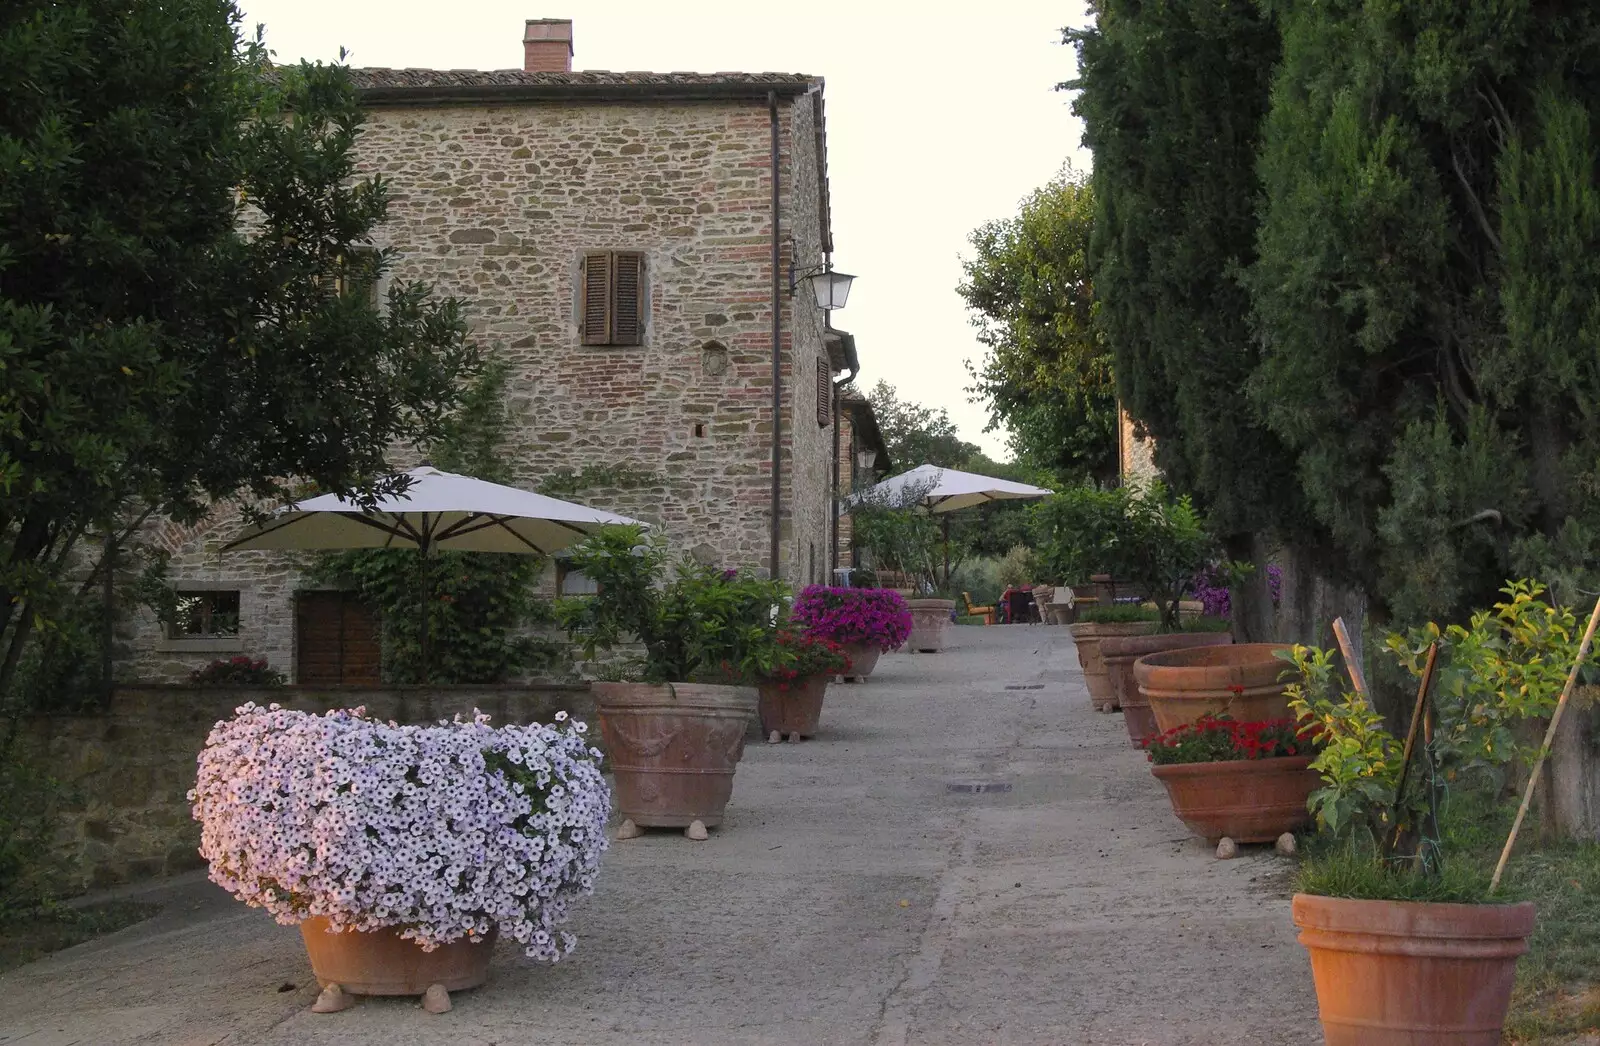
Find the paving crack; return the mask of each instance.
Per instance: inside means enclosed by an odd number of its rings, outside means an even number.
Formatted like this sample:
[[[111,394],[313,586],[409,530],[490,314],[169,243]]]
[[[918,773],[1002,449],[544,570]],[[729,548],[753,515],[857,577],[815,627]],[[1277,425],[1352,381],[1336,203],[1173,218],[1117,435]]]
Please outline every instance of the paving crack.
[[[881,1008],[874,1042],[875,1046],[905,1046],[913,1013],[919,996],[936,982],[944,956],[954,932],[955,915],[976,853],[978,840],[967,818],[962,818],[957,827],[959,838],[951,861],[944,870],[940,887],[927,923],[919,939],[918,950],[907,966],[905,974],[885,998]]]

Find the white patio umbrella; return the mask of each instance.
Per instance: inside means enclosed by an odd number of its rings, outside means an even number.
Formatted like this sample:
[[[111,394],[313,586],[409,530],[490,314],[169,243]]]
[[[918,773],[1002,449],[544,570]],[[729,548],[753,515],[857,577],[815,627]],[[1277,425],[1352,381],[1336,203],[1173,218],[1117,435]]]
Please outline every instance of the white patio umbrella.
[[[404,473],[412,480],[404,493],[379,499],[370,510],[335,494],[322,495],[288,506],[265,521],[251,526],[222,550],[340,550],[386,548],[416,549],[424,556],[435,550],[550,555],[609,525],[646,525],[630,518],[424,465]],[[428,593],[424,592],[422,631],[424,681],[428,666]]]
[[[883,501],[900,508],[920,507],[931,513],[943,515],[945,583],[949,582],[949,513],[994,501],[1042,498],[1053,494],[1050,490],[1028,484],[995,478],[929,464],[924,464],[899,475],[889,478],[847,499],[848,504]]]
[[[853,496],[850,501],[885,500],[900,507],[920,506],[934,513],[946,513],[993,501],[1048,497],[1053,491],[1036,486],[925,464],[888,479]]]

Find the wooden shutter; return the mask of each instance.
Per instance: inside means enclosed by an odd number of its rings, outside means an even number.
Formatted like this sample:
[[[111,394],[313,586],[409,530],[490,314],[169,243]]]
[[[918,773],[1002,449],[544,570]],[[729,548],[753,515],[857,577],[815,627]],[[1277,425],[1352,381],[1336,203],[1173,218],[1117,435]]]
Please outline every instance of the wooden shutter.
[[[612,255],[613,286],[612,335],[610,343],[616,345],[637,345],[642,343],[642,255],[618,252]]]
[[[635,252],[589,252],[584,258],[582,284],[582,345],[641,345],[644,322],[643,255]]]
[[[582,320],[582,345],[605,345],[610,343],[611,319],[611,255],[607,252],[591,252],[585,256],[583,267],[581,312]]]
[[[832,397],[833,389],[830,369],[825,358],[819,357],[817,361],[817,422],[819,426],[826,427],[832,422]]]

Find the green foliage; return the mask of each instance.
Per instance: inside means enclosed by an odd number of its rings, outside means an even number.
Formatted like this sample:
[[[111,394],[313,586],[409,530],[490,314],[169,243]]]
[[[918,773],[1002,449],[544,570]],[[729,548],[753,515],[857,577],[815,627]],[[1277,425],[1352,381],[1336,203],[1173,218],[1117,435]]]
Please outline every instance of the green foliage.
[[[1093,227],[1089,262],[1100,327],[1113,354],[1118,390],[1127,412],[1155,439],[1155,461],[1175,489],[1192,495],[1220,536],[1275,529],[1295,538],[1304,530],[1303,499],[1296,480],[1297,463],[1241,394],[1259,364],[1261,343],[1249,327],[1250,301],[1237,275],[1255,260],[1258,143],[1280,41],[1270,18],[1254,0],[1222,0],[1204,4],[1135,0],[1093,0],[1094,27],[1065,33],[1079,53],[1074,110],[1085,122],[1085,140],[1093,152]]]
[[[1095,606],[1082,612],[1078,620],[1085,623],[1116,624],[1143,622],[1157,622],[1161,620],[1160,612],[1153,608],[1132,604],[1120,604],[1106,607]]]
[[[659,473],[622,466],[600,465],[586,465],[579,469],[564,467],[552,470],[539,485],[540,492],[550,497],[569,498],[587,490],[602,488],[634,489],[664,482],[663,478]]]
[[[1348,834],[1329,838],[1308,852],[1295,876],[1295,889],[1299,892],[1340,898],[1438,903],[1480,903],[1488,901],[1492,864],[1470,860],[1452,861],[1436,874],[1427,874],[1410,864],[1396,864],[1380,860],[1373,839]],[[1502,893],[1495,900],[1515,899]]]
[[[1443,862],[1435,830],[1441,793],[1470,781],[1496,782],[1506,764],[1534,755],[1516,745],[1516,725],[1551,713],[1576,653],[1575,621],[1570,611],[1544,603],[1542,585],[1525,580],[1508,582],[1496,607],[1473,615],[1469,625],[1441,628],[1431,623],[1407,634],[1391,633],[1384,646],[1411,675],[1421,678],[1429,645],[1440,644],[1434,683],[1430,691],[1431,737],[1419,740],[1408,772],[1404,801],[1397,803],[1402,771],[1402,742],[1387,731],[1382,717],[1338,681],[1332,652],[1296,646],[1289,656],[1300,678],[1286,689],[1291,710],[1320,729],[1325,748],[1313,765],[1325,783],[1309,800],[1320,827],[1333,836],[1358,836],[1373,841],[1388,864],[1393,843],[1416,839],[1415,853],[1402,844],[1393,860],[1435,876]]]
[[[961,440],[945,408],[933,408],[900,399],[894,387],[881,379],[867,394],[891,460],[903,471],[925,464],[962,469],[979,453],[977,446]]]
[[[872,562],[877,569],[899,572],[908,575],[918,590],[936,588],[942,581],[943,541],[939,521],[922,509],[911,507],[925,492],[909,489],[899,501],[868,492],[850,508],[853,544],[869,552]],[[962,558],[959,546],[955,550],[957,563]]]
[[[1363,590],[1381,624],[1462,618],[1512,572],[1547,577],[1564,601],[1600,585],[1600,370],[1593,362],[1600,326],[1600,177],[1595,163],[1600,84],[1586,72],[1600,56],[1600,13],[1588,5],[1358,3],[1353,0],[1231,0],[1207,5],[1096,0],[1094,28],[1067,34],[1080,50],[1079,111],[1094,155],[1091,274],[1125,407],[1157,438],[1157,462],[1177,489],[1191,493],[1236,556],[1247,532],[1293,549],[1295,562]]]
[[[994,605],[1004,588],[1000,580],[998,560],[985,556],[975,556],[962,562],[959,567],[953,570],[950,587],[958,596],[962,592],[968,592],[974,606]]]
[[[1095,574],[1117,574],[1123,566],[1121,550],[1126,538],[1128,507],[1132,492],[1127,488],[1098,488],[1087,484],[1069,487],[1035,504],[1032,513],[1037,535],[1037,548],[1048,581],[1054,584],[1084,584]]]
[[[370,288],[388,267],[389,257],[361,249],[387,214],[384,182],[356,176],[354,149],[363,118],[347,69],[333,65],[272,69],[264,48],[238,37],[239,10],[227,0],[21,0],[0,18],[0,240],[0,648],[0,691],[10,687],[17,652],[66,598],[74,548],[85,533],[116,529],[147,509],[190,521],[215,501],[239,495],[277,502],[293,477],[348,491],[387,471],[388,448],[432,437],[455,398],[458,378],[477,365],[456,303],[431,301],[422,285],[397,284],[382,311],[363,292],[340,294],[337,287]]]
[[[1156,604],[1165,628],[1178,628],[1180,602],[1192,586],[1195,575],[1210,560],[1214,547],[1188,497],[1170,498],[1163,484],[1153,483],[1146,490],[1122,487],[1103,490],[1088,486],[1071,488],[1041,501],[1034,512],[1047,579],[1053,583],[1081,583],[1093,574],[1104,573],[1142,589]]]
[[[644,646],[644,658],[636,667],[638,678],[648,682],[747,682],[773,673],[782,661],[777,640],[782,608],[790,593],[784,583],[706,566],[685,559],[668,582],[666,548],[636,526],[606,527],[571,550],[570,563],[597,583],[597,595],[560,601],[556,607],[558,619],[591,660],[602,650],[611,650],[635,639]]]
[[[963,263],[964,279],[958,290],[971,310],[979,339],[989,350],[980,367],[967,366],[975,384],[968,389],[989,404],[991,429],[1006,426],[1014,456],[1066,478],[1107,482],[1117,476],[1117,414],[1111,351],[1095,320],[1096,306],[1086,258],[1093,221],[1092,195],[1083,178],[1068,170],[1024,200],[1017,217],[985,224],[969,237],[976,255]]]
[[[1375,837],[1393,827],[1393,805],[1402,762],[1402,745],[1386,728],[1384,718],[1357,695],[1340,687],[1333,651],[1294,645],[1288,656],[1300,678],[1286,688],[1289,708],[1300,719],[1317,725],[1324,747],[1310,767],[1320,773],[1325,784],[1307,800],[1319,827],[1333,835],[1350,834],[1352,827],[1361,827]]]
[[[1000,561],[998,567],[998,580],[1002,587],[1018,587],[1031,586],[1037,573],[1036,558],[1031,550],[1025,546],[1020,544],[1012,547]]]
[[[1498,766],[1515,757],[1528,762],[1537,753],[1518,748],[1517,725],[1546,717],[1553,711],[1578,651],[1580,632],[1572,610],[1542,601],[1543,586],[1530,580],[1510,581],[1502,591],[1506,598],[1489,610],[1475,612],[1467,626],[1451,624],[1442,631],[1432,622],[1403,634],[1389,634],[1384,646],[1415,679],[1421,677],[1429,644],[1440,642],[1442,656],[1431,697],[1437,718],[1433,747],[1441,764],[1462,770]]]
[[[422,637],[425,614],[429,641],[428,680],[440,683],[497,683],[530,671],[560,672],[565,654],[557,644],[533,637],[530,627],[550,618],[549,605],[534,594],[545,562],[537,556],[467,552],[437,552],[425,557],[404,548],[320,553],[307,572],[315,579],[353,591],[381,617],[383,675],[388,682],[415,683],[423,678]],[[508,480],[502,447],[507,423],[504,395],[507,367],[499,362],[489,365],[463,392],[460,405],[442,424],[440,437],[427,447],[434,465],[494,482]]]
[[[1231,630],[1232,624],[1227,618],[1203,616],[1181,619],[1179,631],[1187,633],[1225,633]]]
[[[0,741],[0,829],[0,923],[33,910],[50,897],[58,868],[49,856],[52,851],[60,808],[67,795],[61,785],[50,775],[36,754],[23,749],[17,739],[7,736]]]

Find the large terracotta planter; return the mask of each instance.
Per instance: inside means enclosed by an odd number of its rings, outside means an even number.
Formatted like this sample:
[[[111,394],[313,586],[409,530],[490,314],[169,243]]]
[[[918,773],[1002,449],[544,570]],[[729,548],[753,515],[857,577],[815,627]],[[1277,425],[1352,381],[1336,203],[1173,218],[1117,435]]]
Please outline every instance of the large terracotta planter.
[[[1227,633],[1186,633],[1181,632],[1122,637],[1107,637],[1100,641],[1100,652],[1106,668],[1111,688],[1124,714],[1128,737],[1136,744],[1146,737],[1157,732],[1155,719],[1148,703],[1140,692],[1132,668],[1134,661],[1148,654],[1193,647],[1231,644],[1233,638]]]
[[[939,599],[910,599],[905,602],[913,617],[913,627],[905,646],[907,650],[932,653],[942,651],[950,624],[951,614],[955,608],[954,601]]]
[[[436,983],[449,992],[477,987],[486,981],[497,930],[491,926],[490,933],[475,943],[464,938],[428,951],[399,935],[399,928],[362,932],[329,933],[327,918],[313,916],[299,925],[316,980],[323,986],[337,984],[347,993],[370,995],[421,995]]]
[[[685,827],[697,820],[709,828],[720,823],[731,794],[736,766],[742,755],[747,723],[756,710],[759,694],[751,687],[679,683],[659,684],[596,682],[591,684],[608,758],[615,780],[614,799],[618,815],[640,826]]]
[[[806,679],[788,684],[786,689],[776,682],[763,683],[759,688],[758,712],[762,734],[769,737],[774,730],[783,736],[813,737],[817,732],[830,675],[815,675]]]
[[[1225,836],[1239,842],[1267,842],[1311,823],[1306,799],[1321,784],[1320,774],[1308,769],[1312,756],[1288,756],[1267,759],[1160,765],[1151,765],[1152,773],[1165,786],[1176,815],[1196,834],[1214,843]]]
[[[1202,646],[1145,655],[1135,661],[1133,671],[1137,684],[1149,704],[1160,731],[1199,720],[1204,714],[1226,715],[1240,722],[1290,718],[1284,690],[1292,678],[1292,666],[1274,654],[1289,647],[1281,644],[1255,643],[1214,646]]]
[[[1113,691],[1101,652],[1101,643],[1105,638],[1147,635],[1156,630],[1157,622],[1150,621],[1111,623],[1079,622],[1067,626],[1074,639],[1092,705],[1098,710],[1106,712],[1115,711],[1119,706],[1116,693]]]
[[[1292,899],[1293,918],[1310,957],[1326,1046],[1498,1046],[1511,995],[1517,958],[1524,953],[1536,920],[1534,904],[1480,905],[1358,900],[1298,894]]]
[[[861,682],[871,675],[882,653],[881,647],[875,643],[842,644],[852,666],[842,678],[847,681]]]

